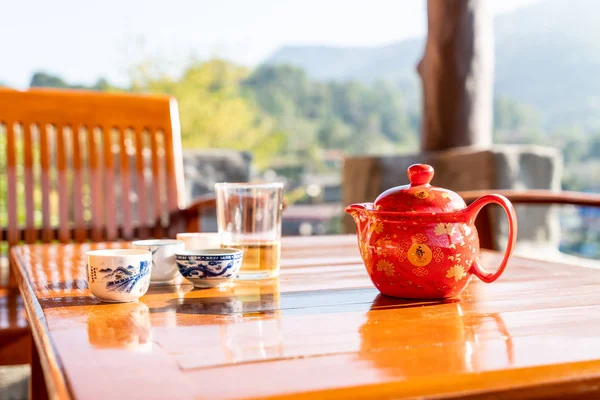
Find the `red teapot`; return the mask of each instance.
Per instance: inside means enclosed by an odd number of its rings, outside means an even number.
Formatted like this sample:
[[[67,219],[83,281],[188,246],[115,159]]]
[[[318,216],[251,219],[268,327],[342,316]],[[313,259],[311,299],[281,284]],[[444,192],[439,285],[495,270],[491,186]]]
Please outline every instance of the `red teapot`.
[[[344,210],[355,219],[360,252],[368,273],[373,283],[381,293],[395,297],[415,299],[436,299],[456,296],[464,290],[473,275],[489,284],[501,276],[512,256],[517,234],[517,221],[514,208],[506,197],[496,194],[483,195],[468,206],[456,192],[429,185],[435,173],[430,165],[416,164],[407,168],[410,184],[389,189],[379,195],[374,203],[351,204]],[[492,203],[500,205],[508,215],[509,229],[508,244],[500,267],[493,273],[485,271],[478,260],[479,250],[479,239],[474,223],[477,215],[484,206]]]

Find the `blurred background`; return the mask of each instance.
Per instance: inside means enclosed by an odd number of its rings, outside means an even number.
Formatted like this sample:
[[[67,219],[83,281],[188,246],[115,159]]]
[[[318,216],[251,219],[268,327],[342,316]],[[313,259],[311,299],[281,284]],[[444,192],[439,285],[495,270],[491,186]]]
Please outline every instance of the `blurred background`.
[[[284,234],[327,234],[343,232],[343,167],[345,157],[360,155],[399,155],[419,152],[422,106],[422,89],[416,67],[423,54],[427,29],[427,8],[425,0],[345,0],[163,1],[105,0],[101,2],[74,0],[25,0],[3,4],[0,28],[0,85],[13,88],[49,87],[170,94],[178,99],[189,198],[211,191],[214,181],[255,179],[284,180],[290,207],[284,217]],[[561,150],[560,186],[564,190],[599,192],[600,181],[600,25],[597,21],[600,3],[594,0],[489,0],[488,9],[493,26],[494,61],[493,138],[495,144],[544,145]],[[600,259],[600,221],[598,209],[566,208],[560,210],[562,252]],[[405,169],[395,173],[404,180]]]

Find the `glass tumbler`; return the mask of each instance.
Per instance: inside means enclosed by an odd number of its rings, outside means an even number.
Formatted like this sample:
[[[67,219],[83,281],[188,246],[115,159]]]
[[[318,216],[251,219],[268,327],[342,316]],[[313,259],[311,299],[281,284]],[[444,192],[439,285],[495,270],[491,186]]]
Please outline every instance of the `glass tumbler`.
[[[266,279],[278,276],[280,264],[281,218],[283,203],[283,183],[216,183],[215,188],[217,200],[217,221],[222,247],[238,248],[244,250],[243,262],[237,279]]]

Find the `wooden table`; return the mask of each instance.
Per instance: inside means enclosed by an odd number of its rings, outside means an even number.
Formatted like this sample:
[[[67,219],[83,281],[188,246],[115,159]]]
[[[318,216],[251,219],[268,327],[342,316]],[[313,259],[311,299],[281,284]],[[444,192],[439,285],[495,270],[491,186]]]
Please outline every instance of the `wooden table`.
[[[92,247],[122,247],[128,244],[66,245],[34,245],[15,247],[11,253],[31,324],[39,363],[34,361],[32,381],[36,382],[42,366],[50,398],[98,399],[303,398],[396,398],[418,396],[448,397],[463,396],[484,397],[508,392],[518,398],[578,397],[600,398],[600,286],[600,271],[516,258],[497,282],[488,285],[474,279],[460,298],[445,301],[413,302],[380,296],[370,281],[359,256],[355,236],[284,238],[281,274],[278,280],[259,283],[237,283],[233,288],[197,290],[188,285],[152,288],[137,304],[103,304],[92,297],[87,289],[83,254]],[[487,252],[481,255],[488,268],[500,262],[498,254]]]

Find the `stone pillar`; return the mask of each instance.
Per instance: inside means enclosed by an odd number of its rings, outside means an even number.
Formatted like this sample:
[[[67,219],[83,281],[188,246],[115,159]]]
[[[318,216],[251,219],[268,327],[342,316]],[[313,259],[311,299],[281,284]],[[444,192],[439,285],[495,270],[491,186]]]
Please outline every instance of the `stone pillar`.
[[[428,34],[423,57],[417,68],[422,79],[423,93],[423,130],[421,138],[421,151],[434,151],[466,146],[488,147],[492,144],[493,114],[493,68],[494,62],[493,23],[487,9],[487,0],[427,0],[428,22]]]
[[[214,184],[217,182],[246,182],[250,180],[251,176],[251,171],[252,155],[248,152],[224,149],[206,149],[198,150],[188,149],[183,151],[183,158],[185,182],[186,204],[189,204],[196,197],[208,194],[214,193]],[[216,210],[213,211],[202,216],[201,222],[203,231],[217,231]]]
[[[252,155],[248,152],[225,149],[187,149],[182,151],[184,169],[185,183],[186,203],[191,202],[196,197],[211,193],[214,193],[214,184],[218,182],[245,182],[249,180],[251,175],[251,169]]]

